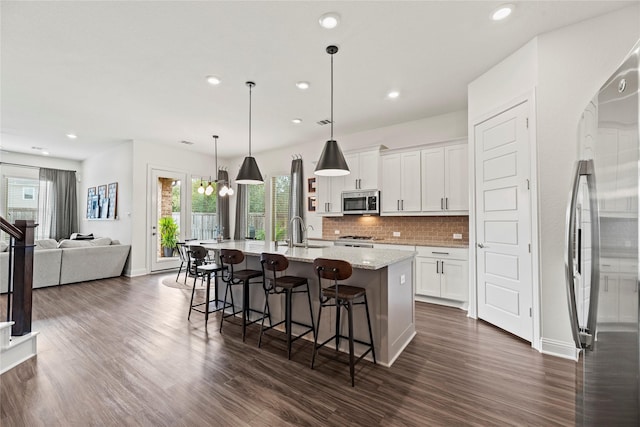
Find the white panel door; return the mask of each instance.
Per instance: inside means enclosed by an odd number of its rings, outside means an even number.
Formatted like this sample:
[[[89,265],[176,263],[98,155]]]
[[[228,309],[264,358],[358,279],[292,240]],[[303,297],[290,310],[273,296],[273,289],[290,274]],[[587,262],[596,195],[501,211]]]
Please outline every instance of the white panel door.
[[[476,227],[478,247],[477,258],[478,317],[526,340],[532,341],[533,327],[531,314],[532,300],[532,281],[530,243],[531,228],[529,178],[529,141],[527,125],[528,102],[524,102],[475,126],[476,154]]]

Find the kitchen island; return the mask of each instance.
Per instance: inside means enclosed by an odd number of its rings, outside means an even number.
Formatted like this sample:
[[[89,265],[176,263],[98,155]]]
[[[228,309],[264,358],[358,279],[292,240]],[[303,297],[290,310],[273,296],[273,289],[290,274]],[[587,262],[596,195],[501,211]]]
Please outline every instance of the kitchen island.
[[[313,267],[313,260],[320,257],[347,261],[353,266],[353,275],[345,283],[366,288],[368,297],[377,362],[384,366],[390,366],[415,336],[414,292],[413,267],[415,252],[396,250],[388,250],[329,246],[308,248],[300,247],[275,246],[274,242],[254,241],[249,240],[220,242],[213,241],[189,242],[190,245],[199,244],[210,250],[216,251],[220,249],[237,249],[243,251],[246,257],[246,268],[260,270],[260,256],[262,252],[279,253],[288,258],[290,264],[286,274],[305,277],[309,280],[315,323],[319,306],[318,289],[318,280]],[[356,339],[368,341],[368,334],[364,309],[359,307],[354,310],[354,334]],[[335,322],[335,310],[323,311],[318,342],[321,342],[332,335]],[[293,299],[293,319],[303,322],[309,322],[308,306],[302,293]],[[269,302],[274,323],[284,318],[284,299],[272,298]],[[262,310],[264,303],[264,294],[262,287],[254,286],[250,298],[252,308]],[[341,350],[348,352],[346,340],[341,340]],[[234,288],[234,300],[237,304],[243,300],[235,295],[239,290]],[[346,330],[346,316],[342,316],[343,322],[342,328]],[[219,295],[224,295],[224,289],[220,288]]]

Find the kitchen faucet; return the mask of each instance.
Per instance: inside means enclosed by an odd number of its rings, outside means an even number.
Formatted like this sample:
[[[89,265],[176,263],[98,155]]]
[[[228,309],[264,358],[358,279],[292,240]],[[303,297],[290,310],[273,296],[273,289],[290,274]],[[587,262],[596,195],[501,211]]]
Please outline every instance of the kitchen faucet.
[[[293,216],[290,221],[290,225],[293,226],[295,220],[298,220],[300,223],[302,228],[304,248],[308,248],[308,242],[307,233],[309,228],[313,230],[314,230],[313,226],[309,225],[310,226],[306,226],[303,219],[299,216]],[[292,228],[291,233],[290,245],[293,246],[293,230]]]

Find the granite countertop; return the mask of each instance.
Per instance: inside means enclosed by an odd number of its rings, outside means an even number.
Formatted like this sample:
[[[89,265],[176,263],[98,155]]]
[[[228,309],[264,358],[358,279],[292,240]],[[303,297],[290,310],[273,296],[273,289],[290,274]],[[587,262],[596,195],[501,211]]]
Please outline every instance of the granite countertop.
[[[393,239],[373,239],[368,243],[379,244],[392,244],[396,245],[417,246],[449,247],[454,248],[468,248],[469,246],[468,242],[456,242],[456,243],[448,241],[447,242],[431,241],[412,241]],[[318,241],[333,242],[339,239],[309,238],[309,241]]]
[[[227,241],[221,242],[211,241],[187,242],[191,245],[197,244],[213,250],[220,249],[238,249],[248,255],[259,256],[262,252],[280,253],[292,261],[312,263],[314,259],[319,257],[344,260],[350,263],[355,268],[371,270],[377,270],[402,261],[413,259],[416,253],[412,251],[380,249],[359,248],[332,246],[319,248],[289,247],[280,245],[276,248],[274,242],[248,240],[246,241]]]

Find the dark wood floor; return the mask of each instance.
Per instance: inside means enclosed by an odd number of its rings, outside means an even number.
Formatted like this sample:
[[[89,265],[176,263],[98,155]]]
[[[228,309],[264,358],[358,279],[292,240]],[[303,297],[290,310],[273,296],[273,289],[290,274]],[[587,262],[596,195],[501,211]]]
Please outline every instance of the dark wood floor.
[[[242,342],[239,327],[227,323],[222,334],[218,334],[219,315],[211,316],[207,333],[203,315],[196,313],[187,321],[189,291],[163,286],[158,275],[130,279],[125,277],[35,290],[33,330],[40,331],[38,356],[0,376],[0,424],[4,426],[195,426],[364,425],[369,426],[482,425],[574,425],[575,364],[569,361],[541,355],[527,344],[485,323],[467,318],[461,310],[417,302],[417,336],[390,369],[363,361],[357,368],[355,388],[351,388],[346,359],[332,360],[330,351],[321,353],[315,371],[309,368],[311,344],[298,341],[291,361],[286,360],[282,339],[271,336],[257,349],[258,327],[251,327],[246,344]]]

